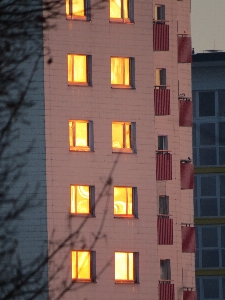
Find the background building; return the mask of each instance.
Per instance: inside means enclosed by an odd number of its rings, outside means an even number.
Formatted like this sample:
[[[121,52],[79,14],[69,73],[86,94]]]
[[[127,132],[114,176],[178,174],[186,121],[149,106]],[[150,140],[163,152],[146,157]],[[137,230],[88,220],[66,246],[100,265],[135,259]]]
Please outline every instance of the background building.
[[[225,52],[216,52],[193,54],[192,75],[194,114],[193,144],[195,171],[195,222],[197,230],[196,274],[197,278],[198,300],[209,299],[225,299],[225,167],[225,86],[224,82],[225,72]]]

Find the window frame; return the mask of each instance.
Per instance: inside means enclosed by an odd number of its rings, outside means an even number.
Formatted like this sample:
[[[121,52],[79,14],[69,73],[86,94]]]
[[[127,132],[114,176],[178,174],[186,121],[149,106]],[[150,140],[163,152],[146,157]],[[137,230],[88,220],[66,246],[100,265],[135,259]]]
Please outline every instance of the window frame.
[[[139,252],[130,252],[120,251],[116,251],[114,257],[115,266],[114,271],[114,279],[116,284],[122,284],[129,283],[134,284],[139,283]],[[126,265],[127,273],[128,275],[129,273],[129,254],[133,254],[133,278],[132,280],[126,279],[128,280],[122,279],[117,279],[115,278],[116,272],[116,253],[122,253],[127,254],[128,262],[127,267]],[[129,278],[129,275],[128,276]]]
[[[117,88],[122,89],[135,89],[135,59],[132,57],[113,56],[112,56],[111,55],[110,59],[111,79],[110,77],[111,83],[111,88],[113,89]],[[112,59],[129,59],[129,85],[123,84],[119,84],[117,83],[113,84],[112,81]],[[125,74],[125,67],[124,68],[123,73],[124,71],[123,82],[124,80],[126,75]],[[124,67],[125,65],[124,63]]]
[[[72,184],[70,186],[70,215],[75,216],[86,216],[95,217],[95,186]],[[76,189],[76,196],[77,194],[77,187],[81,187],[79,186],[88,186],[89,188],[89,212],[87,213],[81,213],[77,212],[77,209],[78,203],[77,199],[74,199],[75,205],[74,209],[75,211],[76,212],[72,212],[72,187],[75,187]]]
[[[121,148],[116,148],[112,146],[112,152],[115,153],[137,153],[136,146],[136,122],[127,122],[113,121],[112,124],[112,142],[113,140],[113,126],[114,124],[118,124],[123,125],[123,147]],[[130,135],[129,133],[130,141],[130,148],[126,148],[126,125],[129,125]]]
[[[165,22],[165,5],[161,4],[155,4],[154,9],[154,21],[155,23],[159,23],[164,24]]]
[[[121,17],[119,18],[114,18],[110,17],[110,13],[111,9],[110,4],[111,6],[111,0],[109,2],[109,17],[110,23],[119,23],[130,24],[134,23],[134,0],[127,0],[128,6],[127,10],[128,12],[128,18],[125,18],[124,15],[124,4],[126,0],[120,0],[121,2]]]
[[[93,121],[89,120],[76,120],[70,119],[69,122],[69,151],[74,152],[93,152],[94,148],[94,142],[93,125]],[[79,123],[86,123],[87,125],[87,146],[77,146],[76,143],[76,124]],[[71,130],[73,135],[72,137],[73,141],[73,145],[70,145],[70,134],[71,134],[70,130]],[[72,121],[72,129],[70,129],[70,124]]]
[[[67,70],[68,68],[67,76],[68,86],[76,85],[79,86],[92,86],[92,56],[90,55],[84,54],[80,54],[68,53],[67,56]],[[82,56],[86,57],[86,82],[74,81],[74,60],[72,60],[72,64],[71,68],[72,72],[72,76],[73,80],[71,81],[69,81],[69,56],[72,56],[72,58],[75,56]]]
[[[72,281],[75,282],[88,282],[86,283],[96,282],[96,253],[95,251],[83,250],[72,250],[71,253],[71,273]],[[79,269],[78,265],[79,263],[78,254],[82,252],[88,252],[90,255],[89,268],[90,266],[90,278],[78,278]],[[73,252],[77,253],[76,254],[76,267],[75,274],[76,272],[76,277],[73,277],[73,271],[74,273],[73,266]]]
[[[157,152],[168,152],[168,136],[166,135],[158,135],[158,148]]]
[[[114,218],[138,218],[138,198],[137,187],[123,186],[114,186],[113,197],[113,202],[115,206],[115,201],[114,197],[115,193],[115,188],[131,188],[132,190],[132,212],[131,214],[125,213],[127,214],[115,214],[115,211],[114,214]],[[128,210],[128,192],[126,189],[126,213]]]
[[[170,283],[171,281],[171,266],[170,259],[160,259],[160,281],[162,282],[166,282]]]
[[[159,195],[159,199],[158,197],[159,203],[158,201],[159,205],[159,216],[168,217],[169,217],[169,196],[167,195]]]
[[[75,20],[86,21],[90,21],[91,19],[91,7],[90,0],[80,0],[83,1],[84,9],[84,15],[80,16],[81,15],[74,15],[72,11],[73,11],[73,0],[66,0],[66,19],[69,20]],[[68,9],[69,13],[67,15],[67,11]]]
[[[158,89],[166,89],[167,85],[166,84],[166,68],[156,68],[155,75],[156,76],[155,83],[155,88]]]

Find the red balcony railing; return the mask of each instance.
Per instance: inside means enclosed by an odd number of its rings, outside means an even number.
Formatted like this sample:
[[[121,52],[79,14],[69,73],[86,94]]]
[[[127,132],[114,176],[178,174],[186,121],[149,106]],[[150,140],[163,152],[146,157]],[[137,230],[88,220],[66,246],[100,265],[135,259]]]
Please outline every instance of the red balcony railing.
[[[156,180],[172,180],[172,156],[170,153],[166,152],[157,152],[156,157]]]
[[[192,52],[191,37],[189,37],[185,35],[178,35],[178,63],[191,63],[192,61]]]
[[[173,300],[175,299],[174,294],[174,284],[171,284],[170,281],[160,281],[158,286],[159,290],[159,300]]]
[[[190,225],[188,224],[189,226],[181,226],[182,240],[182,252],[185,253],[195,253],[196,249],[196,238],[195,227],[190,227]]]
[[[157,221],[158,239],[158,245],[172,245],[173,243],[173,220],[168,218],[170,217],[169,216],[165,216],[159,215]]]
[[[192,110],[193,112],[192,105],[192,101],[191,101],[187,98],[181,99],[179,96],[179,126],[187,127],[191,127],[193,122],[193,117]]]
[[[157,22],[159,23],[153,23],[153,50],[156,51],[169,51],[169,25],[167,25],[164,23]]]
[[[161,87],[155,86],[154,93],[154,101],[155,115],[170,115],[170,89],[166,89],[168,88],[164,87],[165,88]]]
[[[181,162],[180,164],[181,182],[181,189],[193,189],[194,185],[194,165],[190,163],[185,163]]]

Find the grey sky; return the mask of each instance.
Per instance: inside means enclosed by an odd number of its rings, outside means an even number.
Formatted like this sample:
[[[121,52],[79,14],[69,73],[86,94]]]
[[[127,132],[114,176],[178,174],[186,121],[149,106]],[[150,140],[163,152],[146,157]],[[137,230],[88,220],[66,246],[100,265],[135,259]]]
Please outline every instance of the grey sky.
[[[225,0],[191,0],[191,21],[192,47],[195,48],[195,53],[202,52],[205,50],[221,50],[225,51]]]

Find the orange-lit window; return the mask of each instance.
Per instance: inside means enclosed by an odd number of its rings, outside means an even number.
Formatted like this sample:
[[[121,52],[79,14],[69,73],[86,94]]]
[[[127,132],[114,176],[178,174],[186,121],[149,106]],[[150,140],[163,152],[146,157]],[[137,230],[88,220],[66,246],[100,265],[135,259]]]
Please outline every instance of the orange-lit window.
[[[138,282],[138,253],[128,252],[115,252],[115,281],[118,282],[130,282],[134,283]]]
[[[70,188],[71,208],[70,210],[72,214],[94,214],[94,188],[95,187],[91,186],[71,185]]]
[[[111,86],[114,87],[118,87],[122,88],[127,87],[134,87],[134,60],[133,58],[117,57],[111,57]]]
[[[93,149],[93,123],[90,121],[74,120],[70,120],[69,123],[69,146],[71,151],[92,151]]]
[[[86,85],[90,85],[90,74],[91,60],[91,56],[89,55],[82,55],[68,54],[67,58],[68,62],[68,84]]]
[[[114,187],[114,214],[115,216],[128,217],[137,217],[137,190],[136,188],[128,187]]]
[[[135,133],[135,123],[127,122],[113,122],[112,125],[112,144],[113,152],[136,152]]]
[[[72,251],[72,279],[78,281],[84,281],[91,282],[95,281],[95,268],[94,263],[95,265],[95,252],[93,251]]]
[[[90,9],[89,0],[66,0],[66,15],[67,19],[72,19],[89,20],[90,18]]]
[[[155,10],[154,14],[155,12],[154,20],[157,21],[165,21],[165,5],[155,5]]]
[[[133,22],[133,0],[110,0],[110,19],[111,21],[128,22]]]

